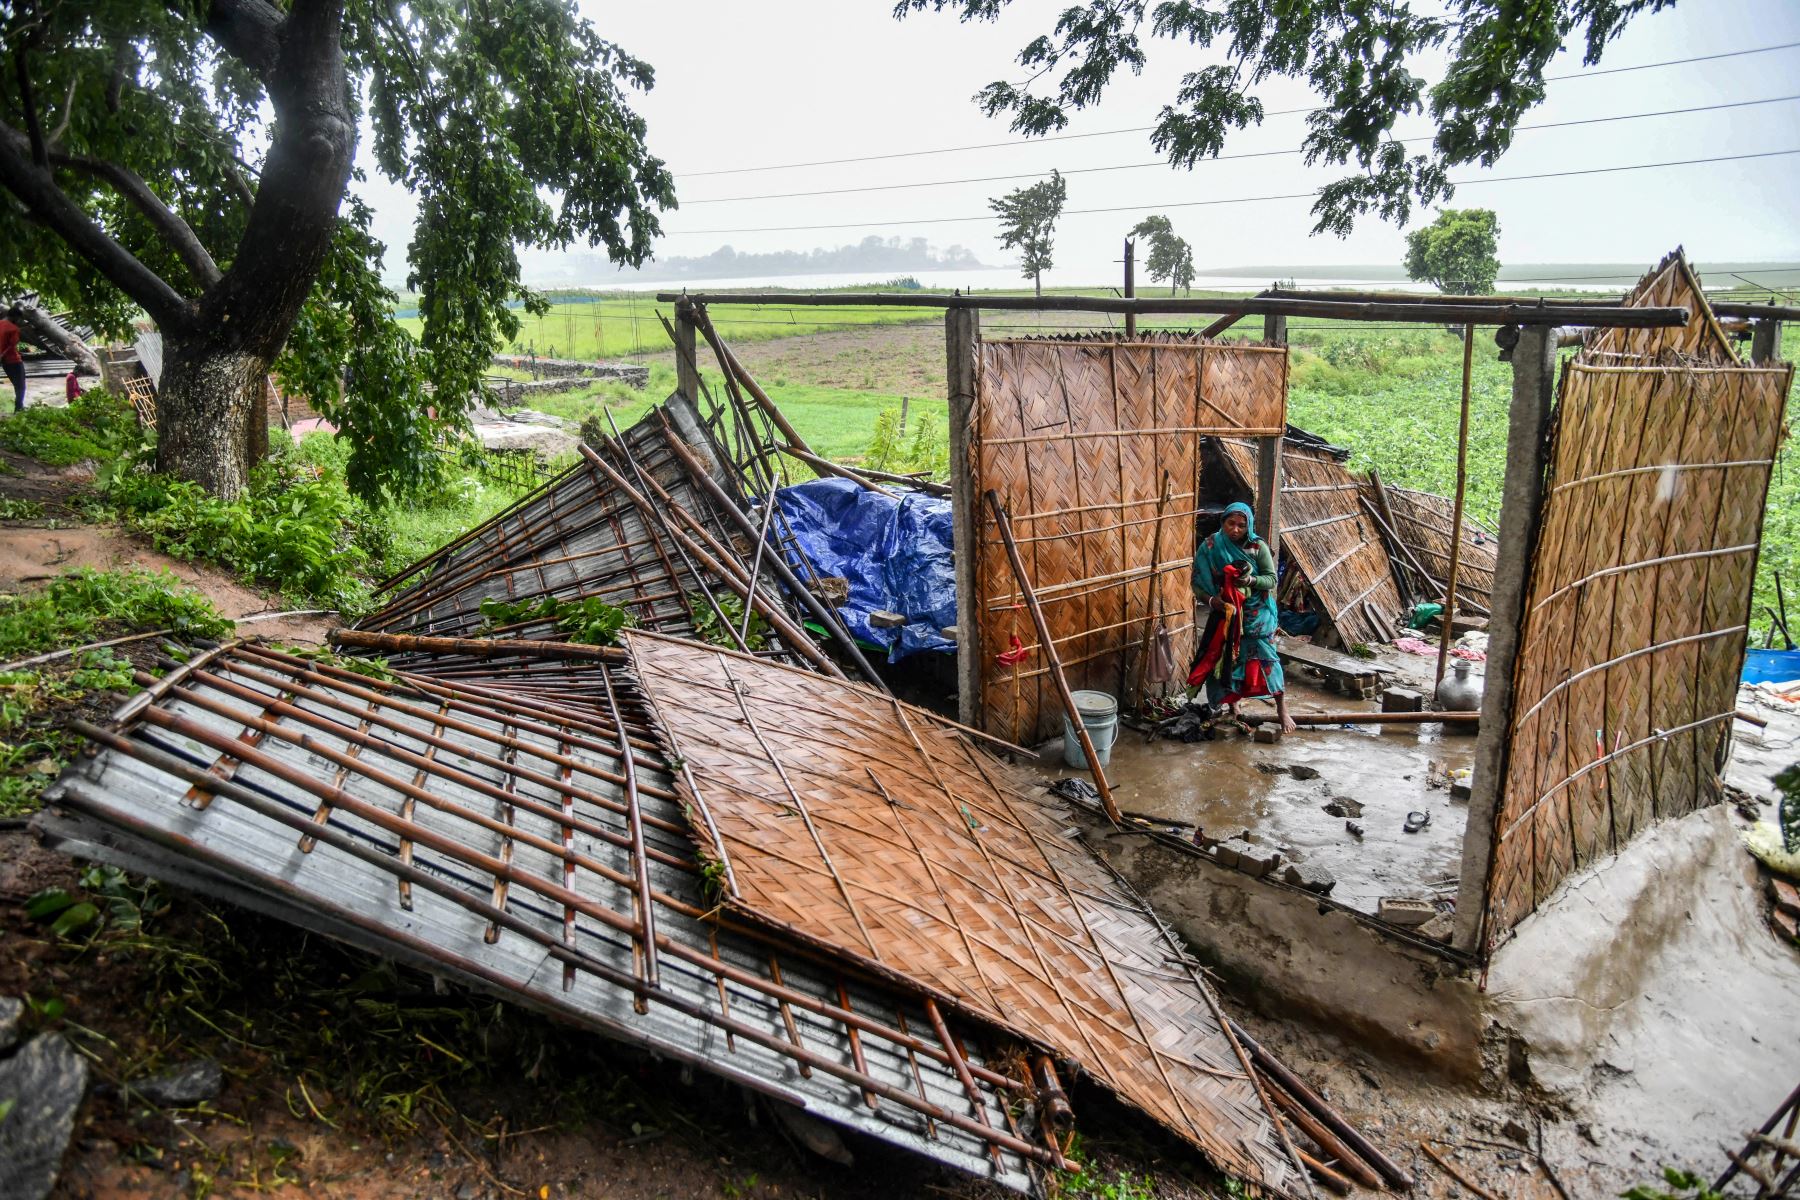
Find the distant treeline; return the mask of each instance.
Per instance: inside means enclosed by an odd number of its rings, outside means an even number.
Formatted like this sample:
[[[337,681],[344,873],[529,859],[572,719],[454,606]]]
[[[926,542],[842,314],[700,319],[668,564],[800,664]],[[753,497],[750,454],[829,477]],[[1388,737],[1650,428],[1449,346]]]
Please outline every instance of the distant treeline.
[[[798,251],[743,253],[726,244],[708,255],[692,257],[677,256],[653,261],[637,272],[620,272],[640,280],[697,278],[714,279],[755,276],[804,275],[850,272],[878,272],[930,270],[974,270],[986,267],[966,248],[956,244],[940,251],[929,246],[925,238],[883,238],[872,235],[854,245]]]

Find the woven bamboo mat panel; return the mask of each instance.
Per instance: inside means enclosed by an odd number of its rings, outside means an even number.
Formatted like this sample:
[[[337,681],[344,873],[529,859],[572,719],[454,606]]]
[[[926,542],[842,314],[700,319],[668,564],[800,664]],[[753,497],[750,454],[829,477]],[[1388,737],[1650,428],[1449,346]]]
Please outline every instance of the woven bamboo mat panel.
[[[1449,497],[1384,484],[1382,491],[1394,519],[1395,533],[1441,588],[1447,580],[1453,531],[1454,500]],[[1458,594],[1490,610],[1498,541],[1497,532],[1465,514],[1462,540],[1459,552]],[[1380,506],[1374,487],[1364,483],[1363,495],[1372,505]]]
[[[1720,770],[1742,661],[1769,476],[1780,440],[1792,368],[1676,360],[1663,348],[1654,362],[1627,363],[1589,347],[1564,369],[1554,418],[1549,477],[1514,676],[1515,706],[1486,903],[1489,948],[1541,903],[1568,874],[1619,850],[1653,822],[1686,814],[1721,798]],[[1665,289],[1692,278],[1676,258],[1641,291],[1643,304],[1685,303]],[[1706,313],[1690,324],[1690,340],[1704,342]]]
[[[1214,998],[1179,946],[1143,903],[1067,826],[1066,811],[1026,794],[1031,782],[932,715],[873,690],[689,642],[633,632],[625,643],[670,754],[684,764],[683,785],[718,840],[704,850],[730,864],[729,907],[858,959],[871,970],[921,986],[962,1011],[995,1023],[1076,1066],[1199,1148],[1220,1168],[1281,1195],[1304,1187],[1288,1160]]]
[[[158,682],[99,754],[84,757],[54,785],[61,834],[88,857],[124,863],[333,936],[804,1107],[808,1112],[1017,1189],[1031,1187],[1035,1167],[1058,1160],[1038,1134],[1021,1127],[1030,1091],[1004,1037],[957,1012],[934,1020],[935,1000],[918,987],[876,980],[849,961],[715,912],[686,811],[630,673],[612,667],[585,667],[599,694],[558,699],[514,691],[510,672],[476,683],[402,674],[377,678],[250,643],[199,655]]]
[[[1186,662],[1193,639],[1189,575],[1198,489],[1199,439],[1209,433],[1277,433],[1285,426],[1286,348],[1206,343],[1189,336],[1161,333],[1134,342],[1075,337],[982,342],[977,372],[977,399],[970,438],[975,497],[996,489],[1008,511],[1023,559],[1071,686],[1109,692],[1134,706],[1142,696],[1145,639],[1159,617],[1170,632],[1178,661]],[[1063,716],[1033,626],[985,505],[978,503],[975,577],[982,665],[981,727],[1011,741],[1034,743],[1059,731]],[[1027,652],[1016,665],[996,661],[1016,640]]]
[[[1723,365],[1738,364],[1739,356],[1705,301],[1702,283],[1679,247],[1649,271],[1627,295],[1625,303],[1637,306],[1680,306],[1688,308],[1692,319],[1684,326],[1641,329],[1607,328],[1591,330],[1584,349],[1583,359],[1590,362],[1658,360],[1668,355]]]
[[[1390,639],[1371,616],[1371,610],[1394,622],[1402,608],[1389,557],[1379,531],[1360,505],[1361,485],[1335,458],[1322,450],[1288,441],[1282,450],[1281,547],[1310,583],[1323,615],[1330,620],[1345,643],[1383,644]],[[1253,443],[1221,438],[1220,446],[1239,487],[1255,493],[1257,455]]]
[[[630,459],[609,444],[600,457],[630,488],[623,487],[598,464],[583,460],[480,526],[424,558],[390,581],[382,608],[356,624],[362,630],[425,636],[566,640],[569,635],[553,616],[494,625],[479,609],[483,600],[522,602],[595,598],[627,610],[639,627],[691,637],[694,631],[692,602],[704,586],[722,597],[735,591],[681,548],[671,529],[693,536],[693,528],[677,511],[705,529],[714,546],[745,569],[749,540],[727,522],[676,457],[670,433],[654,411],[622,434]],[[396,659],[399,665],[441,673],[466,668],[479,675],[486,667],[439,655]]]

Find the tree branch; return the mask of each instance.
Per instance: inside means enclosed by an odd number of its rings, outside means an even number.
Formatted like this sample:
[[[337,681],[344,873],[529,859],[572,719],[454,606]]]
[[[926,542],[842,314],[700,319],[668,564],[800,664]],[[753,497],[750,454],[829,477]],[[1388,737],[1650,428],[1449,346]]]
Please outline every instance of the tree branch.
[[[185,332],[191,328],[196,314],[193,305],[162,278],[113,239],[57,186],[49,170],[32,163],[29,139],[19,131],[0,124],[0,183],[13,192],[29,211],[138,304],[167,332]]]
[[[79,73],[72,73],[61,116],[56,126],[46,138],[47,148],[56,146],[66,132],[72,119],[75,94],[79,80]]]
[[[279,55],[265,72],[269,99],[275,113],[274,132],[249,216],[229,271],[202,299],[202,321],[238,346],[272,358],[280,350],[330,248],[353,159],[356,129],[349,107],[348,79],[341,41],[344,0],[294,0],[279,30]],[[251,9],[274,13],[264,0],[213,0],[211,11]]]
[[[222,275],[214,260],[188,224],[153,192],[141,177],[121,165],[102,160],[52,151],[51,160],[54,165],[86,173],[104,181],[142,213],[177,253],[202,291],[209,289],[221,279]]]
[[[209,36],[226,51],[266,79],[275,68],[281,54],[284,30],[289,21],[278,8],[264,0],[210,0],[206,11],[205,28]],[[190,7],[179,0],[168,0],[170,7],[183,17],[190,16]]]
[[[39,116],[37,112],[34,93],[30,78],[27,60],[27,40],[22,40],[14,49],[14,65],[29,141],[32,162],[40,168],[48,167],[48,154]]]

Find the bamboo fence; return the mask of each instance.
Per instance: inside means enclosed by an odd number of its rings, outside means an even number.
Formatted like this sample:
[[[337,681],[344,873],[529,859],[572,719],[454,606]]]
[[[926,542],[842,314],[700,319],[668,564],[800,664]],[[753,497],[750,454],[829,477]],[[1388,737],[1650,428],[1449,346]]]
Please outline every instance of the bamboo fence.
[[[1792,366],[1742,366],[1718,329],[1680,252],[1647,277],[1629,303],[1690,305],[1696,319],[1661,342],[1633,333],[1628,342],[1642,357],[1625,357],[1608,335],[1590,342],[1564,370],[1555,416],[1548,483],[1514,673],[1514,707],[1487,894],[1486,938],[1490,949],[1572,872],[1621,848],[1651,824],[1716,802],[1745,643],[1770,470],[1781,437]]]
[[[1069,829],[1067,816],[1027,796],[1030,779],[983,752],[934,715],[871,689],[679,640],[631,632],[626,645],[666,746],[684,764],[683,795],[707,820],[695,829],[705,852],[728,865],[727,908],[855,959],[878,975],[917,983],[944,1003],[1054,1052],[1204,1151],[1219,1168],[1279,1195],[1305,1189],[1301,1165],[1289,1158],[1249,1063],[1197,969],[1139,898]]]
[[[1361,484],[1329,450],[1289,441],[1283,447],[1282,466],[1280,547],[1310,586],[1319,610],[1345,643],[1386,643],[1395,636],[1402,604],[1394,583],[1392,566],[1379,530],[1361,506]],[[1224,459],[1239,489],[1255,493],[1257,452],[1253,444],[1233,437],[1219,440]]]
[[[986,341],[980,344],[971,439],[973,496],[994,488],[1001,497],[1072,687],[1110,692],[1132,705],[1141,695],[1146,632],[1160,619],[1169,631],[1178,663],[1187,662],[1194,637],[1189,575],[1199,494],[1200,439],[1209,435],[1280,436],[1286,425],[1287,352],[1284,347],[1210,342],[1191,335],[1162,334],[1127,342],[1082,337]],[[979,628],[982,728],[1014,742],[1037,742],[1061,727],[1061,707],[990,513],[976,514],[975,613]],[[994,658],[1017,638],[1025,653],[1010,666]]]

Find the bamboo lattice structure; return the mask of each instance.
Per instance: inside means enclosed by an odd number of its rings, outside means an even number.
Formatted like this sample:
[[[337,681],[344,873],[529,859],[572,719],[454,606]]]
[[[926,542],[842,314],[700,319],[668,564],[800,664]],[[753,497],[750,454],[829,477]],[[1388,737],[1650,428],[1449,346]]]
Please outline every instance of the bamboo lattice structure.
[[[974,495],[997,490],[1016,530],[1020,550],[1072,687],[1106,691],[1133,705],[1141,694],[1145,630],[1162,615],[1178,662],[1186,663],[1194,636],[1189,575],[1199,491],[1200,439],[1208,435],[1281,436],[1286,420],[1287,354],[1285,347],[1208,342],[1190,335],[1165,334],[1124,343],[1083,337],[980,342],[971,448]],[[989,513],[976,520],[975,612],[962,619],[980,622],[982,727],[1013,742],[1035,743],[1061,727],[1061,709],[1036,638]],[[1016,637],[1026,653],[1011,665],[995,659]],[[1174,486],[1163,505],[1165,473]],[[1163,562],[1149,561],[1160,541]]]
[[[1423,599],[1436,600],[1442,596],[1449,567],[1454,501],[1448,497],[1386,484],[1378,492],[1366,482],[1362,496],[1386,518],[1391,514],[1394,534],[1428,575],[1423,584],[1434,591]],[[1457,591],[1459,612],[1471,603],[1484,615],[1491,609],[1494,568],[1497,559],[1498,533],[1465,513]],[[1396,570],[1401,568],[1401,561],[1395,561]]]
[[[1556,412],[1547,490],[1514,672],[1514,709],[1488,883],[1485,935],[1490,949],[1572,872],[1619,849],[1653,823],[1716,802],[1744,649],[1769,476],[1780,440],[1792,366],[1742,366],[1707,309],[1698,281],[1678,251],[1642,281],[1629,302],[1659,305],[1674,297],[1698,314],[1688,327],[1657,333],[1610,331],[1591,340],[1564,370]]]
[[[1066,811],[1027,795],[1029,779],[982,752],[935,716],[868,688],[681,641],[631,631],[626,644],[662,735],[686,767],[680,789],[706,820],[696,831],[706,852],[728,865],[731,909],[846,956],[879,975],[916,982],[949,1007],[1000,1026],[1068,1061],[1204,1151],[1218,1167],[1279,1195],[1301,1192],[1305,1173],[1286,1151],[1251,1067],[1194,964],[1145,906],[1069,829]]]
[[[785,596],[764,572],[752,593],[750,559],[755,543],[725,516],[721,505],[735,499],[716,473],[702,480],[699,471],[717,471],[717,460],[683,441],[666,413],[657,409],[598,451],[583,447],[583,459],[508,509],[382,584],[388,598],[381,609],[357,623],[361,631],[434,637],[566,640],[571,633],[563,617],[549,615],[497,621],[480,611],[483,601],[517,604],[594,599],[624,609],[637,627],[690,636],[709,613],[717,630],[736,636],[742,621],[725,618],[733,596],[739,613],[747,601],[773,626],[774,647],[828,672],[837,670],[801,630]],[[492,673],[496,664],[442,653],[395,659],[397,665],[442,675]],[[545,664],[525,656],[515,665],[542,673]]]

